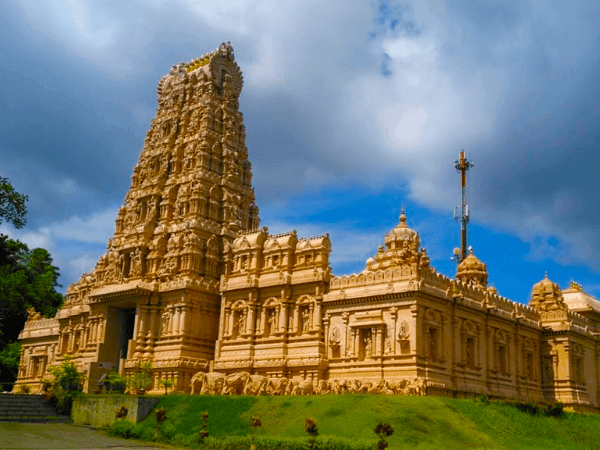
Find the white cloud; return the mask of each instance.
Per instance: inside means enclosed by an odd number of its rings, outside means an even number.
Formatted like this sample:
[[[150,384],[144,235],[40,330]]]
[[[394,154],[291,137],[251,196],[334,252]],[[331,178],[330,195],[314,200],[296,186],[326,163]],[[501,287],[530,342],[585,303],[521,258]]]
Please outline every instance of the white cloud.
[[[37,248],[44,248],[49,251],[54,263],[60,270],[61,276],[58,282],[64,287],[60,290],[65,292],[68,285],[76,281],[83,273],[91,270],[100,256],[104,251],[108,240],[114,232],[114,222],[117,212],[117,208],[107,208],[84,217],[72,216],[63,221],[50,223],[35,230],[22,229],[18,230],[8,224],[0,225],[0,232],[8,235],[13,239],[19,240],[27,244],[30,249]]]
[[[114,232],[114,221],[117,215],[118,208],[109,208],[107,209],[95,212],[86,217],[72,216],[65,221],[52,223],[47,227],[54,238],[63,240],[74,241],[93,244],[106,244],[108,240]]]
[[[103,5],[95,2],[20,2],[32,27],[60,43],[72,53],[99,64],[103,71],[131,69],[128,60],[153,40],[156,27],[162,29],[166,45],[175,45],[177,36],[164,31],[177,29],[177,19],[188,26],[196,21],[200,30],[181,29],[193,39],[200,36],[213,45],[198,52],[214,50],[223,36],[231,35],[237,59],[245,76],[244,101],[272,126],[265,131],[298,139],[294,144],[300,157],[291,164],[278,166],[270,157],[287,158],[289,147],[263,149],[256,143],[248,141],[256,175],[255,184],[284,197],[291,188],[308,187],[314,190],[342,180],[384,186],[391,173],[405,177],[411,198],[430,208],[447,208],[458,201],[455,180],[446,176],[459,149],[483,148],[474,160],[482,163],[498,148],[485,148],[488,138],[498,131],[502,113],[510,120],[520,112],[506,112],[515,92],[515,78],[527,80],[530,62],[523,51],[533,46],[534,30],[522,22],[495,40],[487,36],[474,36],[491,44],[485,48],[492,56],[481,60],[467,23],[453,23],[443,1],[414,2],[414,19],[422,31],[419,35],[385,32],[370,40],[376,3],[363,1],[200,0],[177,3],[161,1]],[[485,203],[473,217],[481,223],[504,230],[529,242],[556,236],[562,241],[562,247],[541,246],[533,257],[549,257],[564,261],[593,261],[587,230],[561,230],[548,212],[528,207],[530,200],[500,211]],[[51,245],[56,240],[104,245],[113,230],[116,208],[96,212],[87,217],[72,216],[29,233],[27,239]],[[349,233],[339,225],[327,231],[338,235],[331,261],[359,260],[377,248],[365,249],[371,237]],[[540,60],[564,60],[564,47],[572,44],[577,34],[569,34],[552,45],[538,42]],[[562,27],[562,13],[539,2],[525,2],[542,19],[538,23],[551,23],[548,33]],[[45,180],[54,195],[80,195],[84,190],[70,179],[55,184]],[[136,104],[128,107],[137,124],[145,124],[154,111],[150,105]],[[385,53],[391,76],[383,77],[378,68]],[[311,234],[323,232],[309,226],[293,224]],[[577,59],[589,47],[573,45]],[[172,23],[151,23],[165,14]],[[84,266],[90,262],[81,255],[74,259]],[[291,117],[287,123],[277,122],[281,115]],[[592,21],[586,21],[581,27],[593,27]],[[521,89],[537,87],[523,82]],[[145,55],[146,61],[162,55]]]

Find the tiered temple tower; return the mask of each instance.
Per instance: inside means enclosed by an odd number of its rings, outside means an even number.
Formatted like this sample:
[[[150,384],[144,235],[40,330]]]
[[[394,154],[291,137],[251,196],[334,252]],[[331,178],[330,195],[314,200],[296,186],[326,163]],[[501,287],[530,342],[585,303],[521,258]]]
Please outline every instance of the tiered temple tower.
[[[58,312],[55,322],[43,328],[48,332],[58,329],[59,342],[31,350],[41,355],[34,376],[43,374],[47,362],[59,363],[67,353],[86,369],[92,381],[102,373],[119,367],[126,372],[135,371],[142,359],[153,361],[155,379],[171,377],[182,391],[193,373],[206,368],[214,356],[214,348],[218,333],[220,304],[219,279],[224,270],[223,249],[226,242],[232,242],[240,230],[256,229],[260,223],[251,182],[252,177],[242,116],[238,109],[243,80],[229,43],[222,45],[215,51],[193,61],[176,65],[158,84],[158,110],[145,140],[144,148],[134,169],[130,188],[118,213],[115,234],[109,241],[107,251],[99,260],[94,269],[68,288],[65,306]],[[23,366],[22,375],[32,370]]]

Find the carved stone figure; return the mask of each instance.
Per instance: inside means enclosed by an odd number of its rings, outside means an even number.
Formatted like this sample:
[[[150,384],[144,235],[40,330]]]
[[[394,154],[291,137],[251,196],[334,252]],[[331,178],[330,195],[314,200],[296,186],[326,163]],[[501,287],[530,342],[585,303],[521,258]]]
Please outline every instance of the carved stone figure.
[[[306,308],[302,313],[302,329],[303,333],[305,333],[309,331],[310,323],[310,312]]]

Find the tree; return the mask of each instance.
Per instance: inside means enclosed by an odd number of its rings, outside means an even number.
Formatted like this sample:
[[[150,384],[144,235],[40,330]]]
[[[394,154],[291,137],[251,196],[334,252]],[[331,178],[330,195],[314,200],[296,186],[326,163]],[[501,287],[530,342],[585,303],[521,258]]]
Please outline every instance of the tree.
[[[0,348],[4,347],[7,343],[16,341],[19,333],[22,329],[27,318],[27,309],[32,308],[46,317],[53,317],[63,302],[63,296],[54,289],[61,286],[58,283],[59,269],[52,265],[53,260],[45,249],[37,248],[30,251],[27,245],[19,241],[10,239],[8,236],[0,234]]]
[[[16,381],[21,346],[18,342],[18,335],[23,328],[28,315],[27,310],[32,308],[46,317],[53,317],[62,305],[64,296],[56,291],[56,287],[61,287],[58,283],[59,269],[52,264],[53,260],[47,250],[39,248],[30,250],[26,244],[0,233],[0,381]],[[3,219],[12,223],[17,228],[21,228],[26,224],[25,217],[27,196],[16,192],[7,178],[0,177],[0,225]]]
[[[16,228],[22,228],[26,222],[25,215],[27,211],[25,203],[28,199],[28,196],[16,192],[7,178],[0,177],[0,225],[3,219],[13,223]]]

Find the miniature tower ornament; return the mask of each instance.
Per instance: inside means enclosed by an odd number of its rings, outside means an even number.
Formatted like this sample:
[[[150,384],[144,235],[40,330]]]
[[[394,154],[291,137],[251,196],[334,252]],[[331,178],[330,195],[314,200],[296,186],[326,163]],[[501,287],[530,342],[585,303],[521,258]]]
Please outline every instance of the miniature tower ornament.
[[[459,258],[459,262],[462,262],[467,256],[467,224],[469,221],[469,209],[466,200],[466,172],[475,165],[466,159],[464,150],[461,150],[459,157],[461,158],[455,162],[455,168],[461,172],[461,212],[460,217],[457,213],[457,209],[455,206],[455,211],[454,218],[461,221],[461,246]]]

